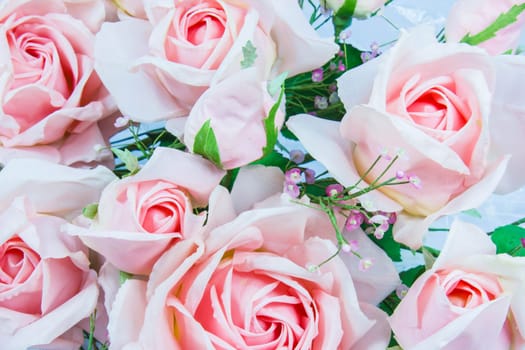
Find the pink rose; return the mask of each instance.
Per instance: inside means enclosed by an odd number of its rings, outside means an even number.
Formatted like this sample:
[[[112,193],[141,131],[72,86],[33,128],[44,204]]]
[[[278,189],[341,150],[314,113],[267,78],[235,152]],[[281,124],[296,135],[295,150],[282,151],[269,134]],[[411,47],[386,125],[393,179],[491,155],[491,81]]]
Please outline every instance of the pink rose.
[[[343,262],[337,257],[313,272],[308,269],[309,264],[320,263],[337,249],[330,241],[313,236],[319,227],[308,208],[295,205],[282,207],[267,207],[245,212],[232,221],[217,226],[206,235],[204,240],[187,240],[176,245],[158,260],[148,282],[130,279],[120,288],[110,313],[109,331],[112,347],[142,349],[222,349],[243,348],[278,349],[386,349],[390,331],[384,321],[385,315],[378,309],[358,301],[350,275]],[[229,212],[221,207],[210,217],[221,218]],[[326,217],[321,226],[327,226]],[[132,311],[127,305],[135,305]]]
[[[516,84],[524,84],[518,79],[525,74],[525,64],[514,57],[491,57],[480,49],[461,44],[440,44],[436,42],[430,29],[420,29],[401,37],[396,45],[383,56],[346,73],[338,80],[339,94],[348,112],[340,123],[326,121],[303,115],[292,118],[288,125],[314,157],[324,164],[339,181],[347,187],[356,183],[378,156],[387,151],[392,158],[398,153],[399,158],[382,179],[397,177],[399,169],[405,173],[403,180],[411,180],[413,184],[382,187],[368,197],[377,208],[386,211],[402,211],[394,227],[395,239],[413,248],[422,245],[422,234],[437,217],[477,207],[493,192],[504,174],[507,162],[506,155],[513,154],[503,187],[510,191],[524,184],[519,168],[525,155],[514,147],[524,127],[522,102],[513,98]],[[366,182],[372,183],[390,162],[383,158],[366,177]]]
[[[1,43],[5,49],[0,57],[0,80],[2,107],[0,113],[0,163],[21,156],[41,157],[64,164],[70,164],[111,161],[111,153],[107,151],[100,152],[95,149],[96,145],[105,145],[107,141],[96,123],[116,110],[93,68],[94,35],[83,22],[72,17],[64,1],[55,0],[41,1],[16,0],[3,3],[0,7],[0,28],[4,34]],[[94,23],[96,18],[90,18]]]
[[[262,157],[267,141],[264,119],[268,117],[270,110],[276,102],[272,98],[267,91],[266,85],[257,80],[254,69],[250,68],[238,72],[210,87],[196,102],[187,119],[183,118],[173,119],[166,124],[166,128],[175,134],[179,134],[177,129],[182,127],[178,126],[182,122],[184,126],[183,140],[189,149],[196,151],[195,138],[205,123],[209,122],[216,138],[220,160],[220,166],[225,169],[232,169],[245,165]],[[275,118],[275,128],[280,128],[284,121],[284,113],[278,109]]]
[[[0,324],[0,341],[4,350],[17,350],[50,343],[55,344],[55,348],[77,348],[82,344],[83,338],[81,329],[72,330],[77,323],[91,314],[95,307],[98,295],[95,272],[90,270],[85,248],[78,239],[67,235],[62,229],[66,221],[61,218],[48,215],[36,214],[27,199],[18,197],[9,208],[0,211],[0,223],[2,230],[0,241]]]
[[[477,34],[485,29],[490,25],[502,14],[507,12],[515,5],[523,5],[523,0],[505,0],[496,2],[488,0],[481,1],[477,0],[457,0],[452,7],[448,16],[445,28],[446,38],[448,42],[458,42],[468,34],[472,36]],[[522,12],[518,17],[517,21],[497,31],[495,36],[476,45],[483,48],[493,55],[502,54],[509,50],[514,50],[518,45],[521,34],[525,25],[525,12]]]
[[[473,225],[456,221],[452,226],[443,250],[431,269],[419,277],[393,313],[390,322],[398,342],[403,348],[416,349],[523,349],[525,345],[525,295],[523,291],[525,287],[525,257],[512,257],[506,254],[496,254],[495,246],[484,232]]]
[[[241,70],[241,62],[250,65],[243,55],[243,49],[250,45],[256,50],[251,59],[260,81],[266,81],[286,71],[293,75],[319,67],[332,57],[339,49],[330,39],[321,39],[305,18],[298,4],[292,1],[269,0],[259,1],[249,0],[163,1],[155,0],[144,3],[147,20],[129,19],[114,23],[106,23],[98,34],[95,52],[97,71],[105,84],[115,98],[121,111],[136,121],[156,121],[187,115],[198,97],[210,86]]]
[[[98,213],[88,229],[72,226],[67,230],[72,234],[79,235],[84,243],[104,256],[106,260],[121,270],[135,274],[149,274],[154,263],[165,250],[182,239],[187,239],[197,234],[206,219],[205,213],[198,215],[194,214],[194,209],[206,207],[211,195],[225,173],[201,157],[168,148],[158,147],[151,158],[137,174],[111,183],[103,191],[98,202]]]

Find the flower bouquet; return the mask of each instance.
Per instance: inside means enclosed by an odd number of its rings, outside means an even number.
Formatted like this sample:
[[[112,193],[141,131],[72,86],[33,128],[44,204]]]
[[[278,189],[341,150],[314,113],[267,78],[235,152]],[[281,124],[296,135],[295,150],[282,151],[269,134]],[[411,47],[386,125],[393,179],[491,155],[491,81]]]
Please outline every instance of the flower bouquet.
[[[519,41],[525,22],[525,2],[455,0],[446,19],[427,18],[424,11],[404,5],[404,0],[90,0],[10,0],[0,2],[1,53],[0,176],[0,348],[7,350],[34,349],[142,350],[167,349],[525,349],[525,231],[522,219],[489,230],[478,227],[489,218],[476,211],[495,194],[516,192],[525,185],[523,138],[525,134],[525,56],[520,54]],[[392,38],[363,48],[355,43],[363,24],[379,21],[391,25]],[[400,30],[388,11],[413,23]]]

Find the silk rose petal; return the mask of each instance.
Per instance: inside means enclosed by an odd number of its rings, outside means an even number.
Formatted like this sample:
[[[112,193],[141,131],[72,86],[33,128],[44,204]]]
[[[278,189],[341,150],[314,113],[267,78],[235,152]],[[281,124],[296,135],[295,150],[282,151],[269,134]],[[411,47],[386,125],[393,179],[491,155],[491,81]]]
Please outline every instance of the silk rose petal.
[[[95,52],[97,70],[105,84],[114,96],[121,111],[136,121],[156,121],[187,115],[195,102],[210,85],[222,81],[241,69],[244,48],[249,41],[256,49],[256,57],[253,65],[261,82],[271,79],[284,71],[294,75],[319,67],[331,58],[339,49],[329,39],[321,39],[309,25],[297,4],[272,0],[252,1],[209,0],[205,1],[187,0],[170,4],[160,1],[151,1],[144,4],[148,20],[134,19],[104,24],[98,35]],[[116,50],[118,55],[108,53]]]
[[[92,128],[99,128],[98,122],[116,112],[116,107],[93,69],[93,55],[94,35],[85,24],[71,15],[64,1],[54,0],[43,2],[17,0],[3,3],[0,9],[0,30],[3,34],[0,43],[3,49],[0,58],[0,66],[2,70],[0,77],[0,96],[2,100],[2,109],[0,113],[0,161],[4,163],[20,156],[37,156],[68,165],[78,165],[96,162],[111,162],[111,152],[93,152],[93,147],[107,144],[107,139],[99,137],[102,133]],[[91,139],[82,136],[87,132],[96,137]]]
[[[337,257],[321,267],[318,273],[309,271],[305,266],[325,259],[337,249],[330,241],[316,237],[305,239],[305,229],[310,227],[311,209],[300,206],[263,208],[245,212],[233,220],[209,231],[204,240],[184,241],[172,248],[161,257],[155,266],[144,293],[144,283],[139,282],[129,286],[126,293],[118,293],[115,304],[126,305],[139,298],[146,301],[143,323],[139,331],[133,326],[110,333],[110,339],[116,339],[123,348],[156,348],[160,346],[166,349],[256,347],[262,349],[288,348],[309,349],[350,349],[379,322],[367,317],[361,309],[346,266]],[[384,349],[388,342],[389,332],[387,328],[378,341],[376,349]],[[114,309],[111,316],[113,320],[121,319],[125,309]],[[379,318],[385,320],[385,315],[378,310]]]
[[[488,27],[502,14],[508,12],[514,5],[522,5],[524,1],[518,0],[507,0],[495,2],[488,0],[479,1],[469,0],[457,0],[453,5],[449,13],[445,27],[445,34],[448,42],[459,42],[468,34],[471,36],[478,34]],[[514,50],[518,45],[521,34],[525,25],[525,14],[523,11],[518,17],[517,21],[497,31],[495,36],[476,45],[483,48],[493,55],[499,55],[510,50]]]
[[[16,197],[23,196],[28,197],[36,211],[66,218],[71,219],[81,214],[81,210],[87,205],[98,201],[101,192],[110,182],[116,179],[115,175],[108,169],[102,166],[92,169],[78,169],[56,164],[41,160],[33,159],[15,159],[5,166],[0,173],[0,183],[4,184],[0,188],[0,210],[5,209]]]
[[[71,348],[79,347],[82,341],[81,328],[75,330],[81,337],[76,337],[77,342],[70,343],[75,337],[66,336],[63,340],[59,338],[71,329],[80,321],[89,316],[96,306],[98,291],[95,272],[90,270],[85,248],[78,239],[68,236],[62,229],[66,221],[61,218],[37,214],[32,210],[29,200],[19,197],[10,206],[0,212],[0,225],[3,227],[0,242],[0,307],[2,315],[0,319],[0,338],[3,348],[9,350],[23,349],[41,344],[57,343],[56,348],[67,346]]]
[[[433,221],[440,216],[470,209],[479,205],[495,190],[504,175],[507,181],[500,186],[508,191],[523,185],[522,178],[516,170],[523,158],[521,152],[511,149],[510,144],[515,144],[522,122],[523,105],[505,94],[516,81],[505,80],[510,67],[523,68],[513,60],[499,60],[476,48],[465,45],[436,43],[430,28],[422,27],[403,35],[395,46],[383,56],[346,73],[338,80],[339,92],[347,112],[340,124],[339,134],[334,131],[335,123],[317,120],[301,115],[291,118],[288,124],[311,153],[345,186],[353,185],[378,156],[387,152],[390,158],[381,160],[363,179],[368,183],[373,182],[389,163],[389,159],[396,157],[396,162],[385,175],[384,180],[395,177],[400,169],[409,181],[417,176],[420,186],[404,185],[388,186],[378,189],[384,196],[375,193],[375,207],[382,208],[388,206],[393,210],[392,201],[403,208],[394,227],[394,238],[415,249],[422,244],[422,235]],[[315,137],[309,129],[314,123],[321,134]],[[364,81],[363,90],[356,92],[355,81]],[[506,170],[509,154],[514,165]],[[515,74],[522,76],[519,68]]]
[[[520,257],[512,257],[506,254],[495,254],[496,248],[487,235],[474,225],[457,221],[452,224],[445,246],[431,269],[418,278],[391,316],[390,323],[399,343],[403,348],[420,349],[436,348],[459,349],[465,348],[520,349],[525,345],[525,326],[522,306],[525,301],[523,293],[525,286],[525,259]]]
[[[136,274],[148,274],[158,257],[169,247],[181,239],[187,239],[198,233],[206,218],[204,214],[196,215],[193,210],[207,205],[212,192],[217,186],[224,175],[224,171],[218,169],[202,157],[167,148],[158,147],[151,158],[137,174],[115,181],[106,187],[102,193],[98,205],[98,213],[88,229],[71,225],[68,230],[71,234],[79,235],[84,243],[104,256],[106,260],[121,270]]]

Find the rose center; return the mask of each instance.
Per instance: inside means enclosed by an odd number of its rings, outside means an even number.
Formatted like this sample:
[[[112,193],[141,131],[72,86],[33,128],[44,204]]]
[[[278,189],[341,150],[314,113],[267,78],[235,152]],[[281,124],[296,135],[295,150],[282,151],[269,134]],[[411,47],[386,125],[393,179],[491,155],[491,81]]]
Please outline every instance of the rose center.
[[[34,270],[40,259],[39,255],[30,248],[19,238],[13,238],[1,245],[0,248],[0,283],[4,284],[23,283],[28,279]]]
[[[196,46],[207,41],[220,38],[223,34],[225,29],[223,24],[214,16],[206,16],[197,22],[190,25],[188,29],[187,40]]]

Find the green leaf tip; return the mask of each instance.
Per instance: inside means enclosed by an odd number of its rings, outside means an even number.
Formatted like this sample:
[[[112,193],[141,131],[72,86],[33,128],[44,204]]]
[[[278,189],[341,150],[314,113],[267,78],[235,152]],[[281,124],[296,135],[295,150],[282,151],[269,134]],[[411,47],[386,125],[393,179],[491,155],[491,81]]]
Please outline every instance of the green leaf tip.
[[[211,126],[211,120],[207,120],[196,134],[194,143],[193,148],[193,152],[202,156],[208,159],[212,162],[219,167],[222,167],[221,159],[216,136]]]

